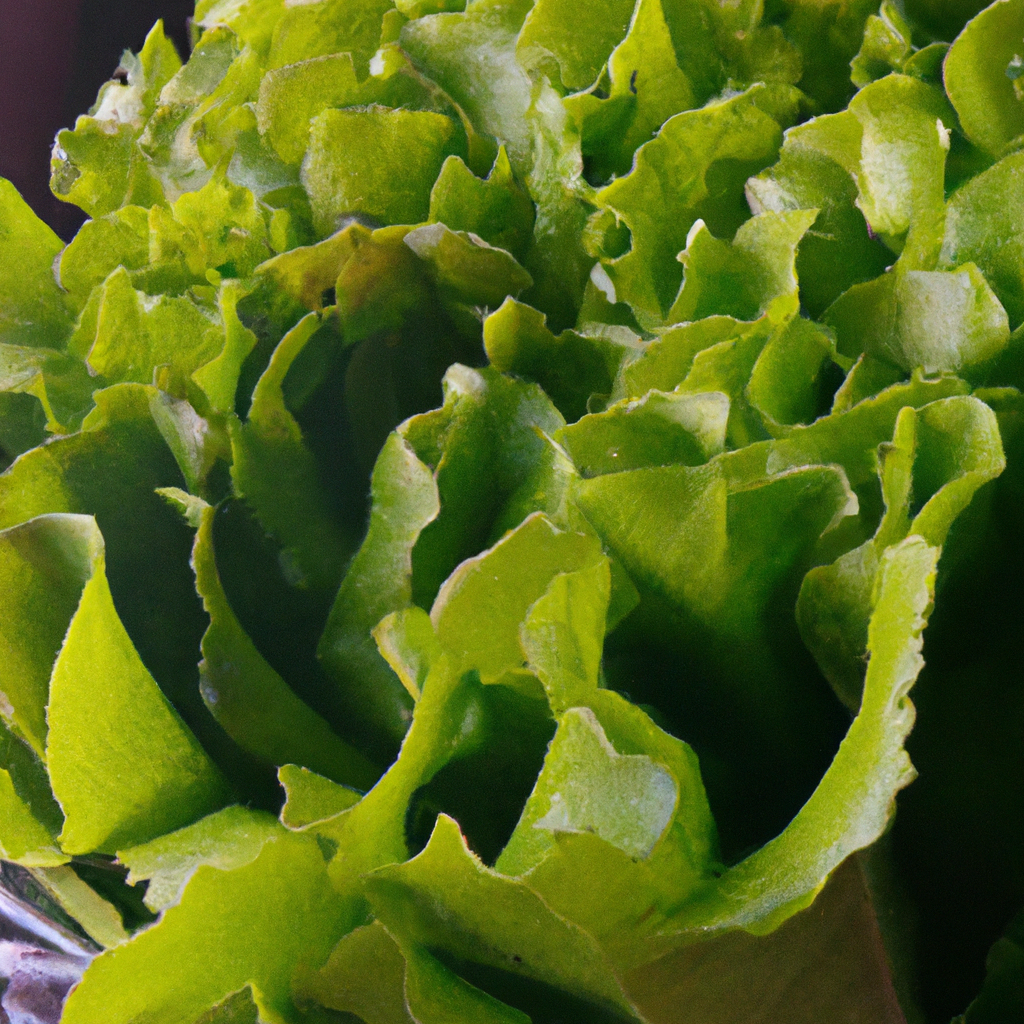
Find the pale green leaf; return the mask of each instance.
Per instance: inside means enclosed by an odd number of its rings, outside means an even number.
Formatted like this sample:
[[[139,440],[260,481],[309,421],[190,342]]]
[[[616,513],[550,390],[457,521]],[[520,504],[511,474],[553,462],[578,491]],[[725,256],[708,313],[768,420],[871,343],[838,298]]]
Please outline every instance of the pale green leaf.
[[[286,801],[281,813],[281,822],[289,829],[297,830],[313,823],[333,817],[357,803],[361,797],[358,792],[296,765],[283,765],[278,772],[279,780],[286,793]]]
[[[192,1024],[201,1013],[250,983],[270,1024],[281,1024],[296,1017],[290,993],[292,975],[298,965],[319,966],[344,930],[348,911],[344,900],[331,889],[319,847],[311,837],[285,835],[267,842],[255,861],[229,872],[207,865],[200,865],[177,905],[167,910],[159,923],[95,960],[69,998],[62,1019],[65,1024],[129,1024],[147,1014],[170,1024]]]
[[[661,324],[677,294],[682,272],[676,259],[694,222],[700,217],[718,234],[735,231],[746,217],[741,183],[774,159],[781,142],[781,127],[773,115],[773,94],[762,85],[736,97],[670,118],[656,138],[639,150],[632,172],[598,192],[597,202],[626,224],[633,238],[628,253],[603,261],[619,300],[628,302],[642,324]],[[725,174],[727,178],[716,186],[708,186],[711,174]]]
[[[53,231],[34,214],[9,181],[0,178],[0,259],[4,268],[0,281],[0,342],[17,345],[61,347],[72,326],[71,303],[59,287],[53,272],[54,262],[63,245]]]
[[[59,841],[67,853],[111,852],[120,847],[142,842],[193,821],[224,803],[228,792],[223,778],[167,700],[140,659],[115,610],[105,572],[104,543],[96,527],[90,540],[91,572],[53,668],[47,713],[46,761],[54,791],[66,817]]]
[[[363,216],[383,224],[414,224],[427,220],[431,189],[446,158],[460,148],[456,122],[443,115],[427,111],[394,110],[373,106],[365,109],[327,110],[312,120],[310,142],[303,165],[302,181],[309,194],[318,233],[323,238],[343,226],[344,217]]]
[[[1001,155],[1024,131],[1024,103],[1018,83],[1012,75],[1012,62],[1021,58],[1020,38],[1024,33],[1024,8],[1015,0],[997,0],[971,20],[951,46],[944,64],[944,82],[951,102],[956,109],[963,132],[974,143],[994,156]]]
[[[406,863],[379,868],[366,882],[375,913],[392,934],[400,934],[424,948],[442,950],[458,958],[490,966],[560,988],[601,1010],[636,1020],[633,1009],[600,954],[594,941],[584,932],[553,914],[526,884],[488,870],[467,848],[455,822],[445,815],[439,815],[431,841],[421,855]]]
[[[645,467],[675,465],[701,465],[724,450],[730,405],[728,396],[718,391],[669,393],[651,390],[642,398],[622,401],[611,406],[603,412],[589,415],[555,433],[554,438],[566,451],[582,476],[588,477]]]
[[[178,903],[187,884],[200,865],[209,865],[229,872],[255,860],[265,844],[281,832],[281,826],[267,812],[253,811],[238,805],[225,808],[186,827],[159,837],[147,843],[118,851],[118,860],[129,869],[127,883],[133,885],[141,881],[149,882],[144,899],[151,911],[158,912]]]
[[[524,659],[519,640],[519,628],[530,606],[544,594],[555,574],[577,571],[602,559],[600,547],[592,536],[560,531],[542,514],[536,512],[489,550],[462,563],[441,587],[430,613],[442,647],[451,658],[456,671],[477,670],[483,683],[500,681],[504,675],[521,670]]]

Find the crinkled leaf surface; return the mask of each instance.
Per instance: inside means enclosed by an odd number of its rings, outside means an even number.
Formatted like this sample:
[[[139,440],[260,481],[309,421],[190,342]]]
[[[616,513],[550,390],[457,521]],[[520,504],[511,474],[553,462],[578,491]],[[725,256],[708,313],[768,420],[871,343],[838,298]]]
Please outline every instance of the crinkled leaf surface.
[[[1018,38],[1024,31],[1024,12],[1015,0],[998,0],[970,21],[951,47],[944,64],[944,82],[951,102],[956,109],[963,131],[972,142],[994,155],[1000,155],[1024,130],[1024,104],[1013,73],[1012,60],[1020,60]]]
[[[697,111],[678,114],[667,122],[657,137],[639,151],[633,171],[600,191],[596,200],[630,228],[631,250],[604,263],[618,298],[629,303],[641,322],[661,323],[676,297],[682,275],[675,258],[685,246],[689,229],[699,217],[720,233],[736,228],[744,218],[741,182],[773,160],[781,142],[781,127],[773,115],[773,95],[763,87],[755,87],[747,93]],[[712,192],[707,180],[718,162],[728,178]],[[734,179],[735,188],[721,187]]]
[[[310,131],[310,142],[303,165],[303,182],[309,194],[317,228],[322,238],[337,229],[345,216],[365,216],[383,224],[414,224],[427,219],[431,188],[446,157],[459,147],[456,124],[444,115],[423,111],[395,110],[374,106],[364,109],[328,110],[314,119]],[[383,169],[390,162],[390,173]]]

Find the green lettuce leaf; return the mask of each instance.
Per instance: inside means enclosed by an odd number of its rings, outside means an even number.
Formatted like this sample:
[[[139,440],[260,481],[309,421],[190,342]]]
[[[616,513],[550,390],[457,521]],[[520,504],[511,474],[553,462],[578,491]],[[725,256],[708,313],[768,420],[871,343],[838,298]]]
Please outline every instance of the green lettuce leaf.
[[[51,161],[51,188],[57,197],[74,203],[95,218],[108,214],[127,204],[146,206],[163,200],[162,191],[137,144],[165,86],[180,72],[181,62],[173,43],[166,37],[159,21],[148,36],[138,56],[126,51],[121,60],[126,72],[126,82],[110,81],[105,85],[89,114],[78,117],[74,130],[64,130],[58,133]]]
[[[92,523],[92,535],[88,537],[90,571],[51,674],[47,710],[46,762],[54,793],[65,814],[60,844],[69,853],[112,852],[119,847],[145,841],[188,823],[225,802],[227,791],[224,779],[166,699],[140,659],[115,610],[105,572],[103,537]],[[129,720],[147,740],[142,750],[122,725]]]
[[[608,970],[595,943],[586,933],[554,915],[526,884],[489,871],[467,848],[455,820],[441,815],[426,850],[405,864],[380,868],[366,881],[376,916],[391,932],[400,931],[424,948],[439,950],[458,961],[475,963],[554,986],[595,1007],[595,1014],[611,1012],[611,1018],[637,1019],[631,1005]],[[444,914],[437,913],[436,906],[445,906]]]
[[[1024,105],[1014,72],[1014,60],[1020,60],[1016,38],[1024,29],[1021,10],[1012,0],[999,0],[974,17],[955,40],[944,63],[944,82],[950,101],[956,109],[963,133],[974,143],[993,156],[1002,155],[1024,132]]]
[[[187,884],[200,865],[208,864],[224,871],[230,871],[250,863],[258,857],[264,845],[281,834],[281,828],[270,815],[235,805],[216,812],[182,829],[169,833],[147,843],[118,851],[118,861],[129,868],[128,884],[148,881],[144,903],[152,910],[158,912],[178,903]]]
[[[595,199],[630,229],[632,245],[626,254],[609,253],[603,262],[618,299],[628,302],[642,325],[663,323],[679,289],[682,273],[674,257],[684,248],[693,222],[702,218],[716,232],[735,231],[747,215],[742,196],[742,182],[775,159],[782,137],[778,118],[787,119],[786,100],[763,86],[696,111],[678,114],[664,125],[658,137],[639,150],[632,172],[601,190]],[[709,175],[717,173],[728,175],[720,184],[709,185]]]
[[[427,111],[395,110],[375,106],[364,109],[327,110],[314,119],[310,128],[310,144],[303,162],[302,181],[309,195],[319,236],[324,237],[341,227],[345,217],[366,217],[377,224],[416,224],[428,218],[431,189],[446,158],[461,149],[456,122],[443,115]]]
[[[757,934],[772,930],[794,911],[809,904],[844,857],[876,840],[889,822],[896,793],[914,778],[914,770],[902,745],[913,723],[914,709],[906,695],[921,669],[922,634],[931,608],[938,551],[919,537],[911,537],[884,553],[868,638],[869,662],[861,707],[842,746],[811,799],[781,835],[724,874],[680,913],[675,925],[680,937],[689,930],[705,934],[739,926]]]
[[[347,910],[344,900],[330,889],[320,848],[310,836],[285,835],[269,840],[252,862],[228,871],[201,863],[177,905],[168,909],[158,924],[95,960],[67,1002],[62,1019],[69,1024],[130,1022],[141,1013],[159,1013],[168,1021],[192,1024],[203,1012],[246,985],[251,985],[254,1001],[270,1024],[280,1024],[297,1019],[290,992],[292,974],[299,965],[319,966],[343,930]]]
[[[8,345],[62,347],[72,325],[70,303],[59,287],[53,273],[53,264],[62,247],[60,240],[30,209],[10,182],[0,178],[0,254],[7,269],[0,279],[0,342]]]
[[[192,558],[197,588],[211,623],[202,640],[203,659],[200,663],[200,691],[211,714],[244,750],[275,765],[296,764],[340,781],[368,787],[379,774],[365,757],[336,736],[326,721],[302,701],[260,654],[235,617],[218,575],[213,539],[214,507],[207,506],[201,510]]]

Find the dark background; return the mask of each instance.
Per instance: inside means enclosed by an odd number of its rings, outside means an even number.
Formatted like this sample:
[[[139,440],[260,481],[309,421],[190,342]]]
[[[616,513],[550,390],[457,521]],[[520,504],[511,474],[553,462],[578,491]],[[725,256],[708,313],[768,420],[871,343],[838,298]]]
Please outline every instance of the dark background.
[[[112,76],[125,49],[139,50],[155,20],[163,17],[165,28],[184,56],[188,51],[188,18],[194,9],[194,0],[0,0],[0,176],[10,179],[39,214],[67,241],[85,217],[75,207],[57,200],[49,191],[49,158],[54,136],[59,129],[73,126],[76,117],[90,108],[101,85]]]

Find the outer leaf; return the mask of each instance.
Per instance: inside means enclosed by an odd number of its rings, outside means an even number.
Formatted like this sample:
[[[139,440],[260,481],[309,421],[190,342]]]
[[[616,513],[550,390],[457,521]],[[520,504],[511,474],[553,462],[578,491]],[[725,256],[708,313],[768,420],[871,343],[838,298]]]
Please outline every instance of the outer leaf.
[[[557,833],[593,834],[635,859],[648,857],[673,818],[678,796],[677,786],[671,775],[645,755],[619,755],[606,737],[596,717],[589,709],[575,708],[564,713],[550,747],[543,770],[512,838],[496,867],[505,874],[520,874],[540,861],[545,851],[553,846]]]
[[[598,687],[604,636],[611,594],[611,575],[607,561],[601,560],[583,569],[554,576],[543,596],[532,604],[520,629],[520,642],[530,668],[540,678],[553,712],[559,714],[574,706],[583,705]]]
[[[494,246],[505,249],[518,259],[522,258],[528,246],[534,226],[534,207],[527,192],[515,181],[506,150],[501,147],[488,177],[482,180],[475,175],[458,156],[451,156],[446,159],[431,192],[429,217],[431,221],[443,223],[453,230],[472,232]]]
[[[93,288],[103,282],[120,265],[130,271],[142,268],[149,262],[149,211],[137,206],[126,206],[98,219],[86,221],[60,255],[59,267],[61,284],[71,295],[79,307],[84,306]]]
[[[252,126],[253,116],[250,111],[237,109],[242,104],[255,98],[261,68],[252,51],[240,52],[237,37],[226,27],[216,27],[204,33],[194,46],[189,60],[160,91],[157,107],[139,138],[138,147],[145,154],[147,166],[158,180],[167,199],[174,200],[186,192],[201,189],[213,178],[211,167],[221,164],[234,146],[239,130]]]
[[[479,963],[555,986],[599,1008],[638,1020],[590,936],[550,912],[541,900],[522,882],[505,878],[485,868],[466,847],[455,821],[441,814],[426,850],[407,864],[379,868],[366,882],[376,915],[393,934],[401,934],[422,947],[443,950],[459,960]]]
[[[150,253],[153,261],[180,261],[195,278],[204,281],[210,268],[227,277],[248,277],[256,267],[270,256],[270,240],[263,212],[250,189],[234,185],[218,172],[200,189],[183,193],[171,206],[171,217],[158,207],[150,213],[151,237]]]
[[[314,825],[315,830],[338,844],[339,854],[331,861],[331,879],[339,890],[352,895],[365,910],[361,876],[367,871],[409,858],[405,824],[411,798],[418,789],[429,781],[466,744],[472,745],[481,715],[478,682],[474,686],[470,676],[460,677],[452,672],[447,658],[443,656],[432,665],[397,759],[373,789],[357,804],[333,818]]]
[[[59,347],[70,332],[71,324],[70,303],[58,286],[53,274],[53,262],[62,247],[61,241],[31,210],[10,182],[0,178],[0,257],[4,270],[0,278],[0,342],[8,344]]]
[[[493,247],[466,233],[452,231],[442,224],[431,224],[417,228],[407,234],[404,241],[426,265],[442,298],[491,307],[499,306],[510,296],[516,296],[533,284],[532,278],[505,250]]]
[[[797,618],[803,637],[840,698],[855,712],[860,702],[869,622],[880,561],[884,548],[914,533],[937,546],[943,544],[955,519],[971,501],[978,488],[1004,471],[1005,461],[994,412],[975,398],[963,396],[933,402],[919,409],[904,408],[897,419],[892,442],[879,446],[879,471],[886,510],[874,538],[837,559],[834,564],[815,568],[805,578],[797,604]]]
[[[388,663],[414,700],[419,700],[425,680],[433,663],[442,655],[442,649],[428,613],[417,606],[412,606],[387,616],[371,631],[381,655]]]
[[[1008,312],[1011,326],[1016,327],[1024,317],[1024,279],[1021,244],[1021,207],[1019,198],[1024,192],[1024,154],[1016,153],[1006,157],[962,186],[949,200],[945,232],[939,263],[944,268],[951,268],[970,261],[976,264]]]
[[[567,106],[581,127],[583,153],[590,158],[590,179],[606,180],[614,174],[628,174],[636,149],[648,141],[670,116],[699,105],[717,84],[720,60],[707,26],[697,10],[663,5],[660,0],[643,0],[635,6],[629,32],[610,56],[608,70],[610,85],[606,96],[596,88],[568,99]],[[681,57],[677,52],[669,19],[676,22],[684,53]]]
[[[250,863],[257,858],[266,843],[281,833],[281,826],[268,814],[238,806],[231,806],[206,817],[195,823],[141,845],[118,851],[118,860],[129,868],[127,883],[133,885],[141,881],[148,881],[144,902],[152,911],[158,912],[178,903],[186,886],[200,865],[210,865],[224,871],[231,871]]]
[[[422,606],[432,603],[440,586],[460,562],[478,553],[488,542],[520,523],[531,511],[557,509],[561,500],[558,477],[548,471],[553,459],[550,447],[537,432],[552,433],[565,423],[540,388],[511,380],[491,370],[475,371],[456,364],[445,374],[445,406],[440,410],[410,419],[399,431],[424,463],[434,468],[441,505],[439,514],[424,530],[413,551],[413,599]]]
[[[739,342],[751,329],[750,325],[728,317],[713,316],[693,323],[677,325],[663,330],[645,346],[639,356],[623,365],[613,393],[614,398],[641,398],[650,390],[670,392],[685,381],[698,354],[725,342]]]
[[[0,477],[0,527],[6,528],[42,514],[63,513],[95,515],[106,540],[106,560],[109,580],[118,614],[142,658],[197,736],[225,767],[237,766],[240,753],[208,713],[198,691],[196,665],[198,644],[206,624],[188,561],[193,535],[184,521],[155,490],[186,485],[172,452],[154,422],[151,402],[159,399],[157,390],[129,383],[96,392],[96,406],[77,434],[55,440],[28,453]],[[245,789],[252,772],[251,763],[233,774],[233,780]]]
[[[184,388],[184,380],[216,355],[218,336],[211,315],[187,297],[160,296],[154,301],[133,288],[127,271],[120,267],[105,281],[99,294],[95,333],[91,338],[81,330],[76,333],[75,347],[87,355],[89,369],[112,383],[129,382],[152,384],[158,368],[165,368],[169,377],[168,388],[180,393]]]
[[[96,959],[68,1000],[63,1015],[64,1024],[126,1024],[148,1014],[172,1024],[191,1024],[206,1009],[249,983],[258,990],[260,1007],[271,1024],[282,1024],[296,1015],[290,997],[291,976],[298,965],[319,966],[342,931],[347,910],[344,900],[331,889],[318,845],[309,837],[287,835],[267,842],[255,861],[229,872],[201,865],[178,904],[167,911],[159,924]]]
[[[371,76],[363,81],[358,80],[353,53],[335,52],[271,70],[261,80],[256,110],[259,129],[286,163],[301,163],[309,143],[311,121],[326,109],[366,106],[377,103],[390,107],[432,107],[430,93],[410,75],[399,72],[386,77]]]
[[[301,994],[330,1009],[353,1015],[367,1024],[417,1024],[407,1007],[405,993],[406,961],[395,942],[378,920],[370,924],[357,928],[341,939],[325,965],[314,975],[300,985]]]
[[[850,111],[820,116],[788,130],[778,163],[747,182],[746,193],[753,213],[820,209],[815,225],[801,240],[796,261],[802,304],[816,316],[852,284],[875,277],[892,262],[891,250],[870,235],[862,212],[856,204],[859,191],[853,177],[861,153],[862,125]]]
[[[814,420],[823,409],[829,388],[827,374],[833,365],[835,342],[828,331],[812,321],[797,317],[768,341],[754,365],[746,391],[746,397],[759,413],[769,431],[778,437],[786,433],[786,425],[805,424]]]
[[[631,572],[688,609],[715,630],[744,632],[760,617],[775,586],[804,561],[823,530],[857,509],[843,472],[833,467],[811,466],[731,487],[717,461],[706,466],[641,469],[582,480],[578,492],[581,509],[606,543]]]
[[[579,24],[576,9],[564,0],[541,0],[532,9],[524,24],[517,43],[516,54],[521,63],[529,69],[543,70],[570,91],[587,88],[595,81],[616,44],[625,36],[633,10],[633,0],[607,0],[590,12],[585,24]]]
[[[266,54],[270,44],[273,30],[284,12],[283,0],[199,0],[195,12],[195,23],[203,28],[208,29],[218,25],[224,25],[228,27],[262,54]]]
[[[601,559],[600,547],[592,536],[559,531],[541,513],[535,513],[486,552],[462,563],[440,589],[430,614],[443,649],[448,653],[456,671],[478,670],[482,683],[499,682],[506,674],[521,669],[523,658],[519,642],[519,627],[531,605],[543,595],[555,574],[576,571]]]
[[[938,551],[916,536],[885,552],[878,595],[870,625],[868,648],[871,654],[861,709],[840,749],[813,796],[781,835],[733,868],[680,914],[673,930],[680,939],[686,932],[707,934],[739,926],[758,935],[772,930],[790,915],[810,903],[835,868],[851,853],[872,843],[885,828],[892,813],[895,794],[913,779],[915,772],[902,745],[913,723],[914,709],[906,695],[922,667],[922,635],[931,606]]]
[[[50,683],[46,759],[54,792],[66,815],[60,842],[69,853],[111,852],[122,846],[142,842],[194,820],[225,802],[227,791],[222,776],[168,702],[141,661],[114,608],[106,576],[103,540],[96,528],[90,542],[91,572],[54,667]]]
[[[683,286],[667,317],[672,322],[690,322],[714,315],[729,315],[741,320],[753,320],[790,300],[789,306],[796,305],[797,281],[794,266],[797,244],[816,219],[816,209],[783,213],[763,213],[740,225],[731,244],[713,237],[702,221],[696,221],[687,237],[686,250],[678,256],[685,269]]]
[[[1010,333],[1006,313],[976,265],[966,264],[951,272],[914,270],[902,271],[902,264],[893,272],[866,284],[856,285],[836,301],[825,314],[826,323],[836,332],[839,353],[852,358],[863,352],[909,371],[921,366],[927,374],[968,371],[993,361],[1007,345]]]
[[[93,888],[80,878],[69,865],[35,869],[32,876],[56,905],[74,921],[78,922],[89,938],[102,947],[110,948],[127,940],[129,936],[124,927],[121,915],[116,907],[98,894]]]
[[[898,415],[905,406],[919,407],[937,400],[967,393],[969,388],[962,380],[947,376],[930,379],[914,376],[910,382],[895,384],[862,401],[843,412],[824,417],[805,427],[797,427],[782,439],[753,444],[744,449],[721,456],[718,461],[729,478],[735,481],[753,480],[761,474],[778,472],[791,467],[836,464],[841,465],[852,487],[858,489],[877,478],[876,450],[878,445],[891,439]]]
[[[515,58],[516,37],[531,5],[526,1],[488,0],[470,5],[464,14],[444,13],[415,20],[402,29],[401,44],[418,68],[441,86],[463,110],[475,129],[504,144],[514,172],[527,183],[538,210],[532,251],[524,263],[537,284],[529,300],[556,318],[559,330],[575,321],[590,265],[579,242],[587,211],[579,199],[586,194],[578,136],[558,95],[544,80],[534,85]]]
[[[105,85],[89,116],[78,117],[74,130],[59,131],[51,161],[51,188],[58,197],[77,204],[92,217],[103,216],[126,204],[148,205],[164,200],[160,188],[150,173],[136,143],[147,117],[151,115],[161,90],[180,69],[181,63],[173,44],[164,34],[162,25],[159,21],[148,36],[138,57],[126,51],[122,58],[127,74],[127,82],[111,81]]]
[[[245,296],[245,289],[237,283],[228,281],[222,284],[219,291],[218,302],[224,333],[224,345],[217,356],[193,372],[192,379],[204,392],[213,411],[223,415],[234,411],[237,386],[243,363],[258,342],[254,333],[242,324],[237,313],[238,302]]]
[[[531,82],[515,58],[515,43],[531,4],[526,0],[486,0],[468,7],[465,13],[441,13],[419,18],[404,26],[400,38],[401,45],[419,69],[440,85],[465,112],[476,129],[502,141],[506,147],[513,168],[523,175],[531,169],[531,142],[525,116],[531,101]]]
[[[717,391],[703,391],[695,394],[662,392],[651,390],[641,399],[617,403],[601,413],[589,415],[557,432],[554,439],[565,448],[581,475],[588,477],[645,467],[675,465],[699,466],[724,450],[730,403],[727,395]]]
[[[861,88],[893,71],[902,71],[913,50],[911,39],[911,27],[894,4],[890,2],[883,2],[877,15],[871,15],[865,24],[864,39],[856,56],[851,62],[851,78],[856,87]]]
[[[851,102],[850,109],[862,126],[860,163],[853,173],[859,189],[858,205],[872,229],[896,251],[903,252],[906,269],[931,269],[937,256],[944,226],[943,177],[948,135],[943,119],[953,124],[952,113],[940,91],[908,76],[892,75],[860,90]]]
[[[329,4],[288,6],[275,26],[268,58],[270,68],[279,67],[312,57],[339,52],[350,52],[358,62],[360,75],[364,72],[365,64],[380,45],[382,20],[385,13],[392,6],[389,0],[358,0],[343,6]]]
[[[103,544],[91,517],[55,514],[41,516],[0,533],[0,643],[3,654],[0,688],[3,698],[2,714],[6,722],[42,757],[45,750],[50,676],[70,622],[79,603],[83,588],[92,574],[96,543]]]

